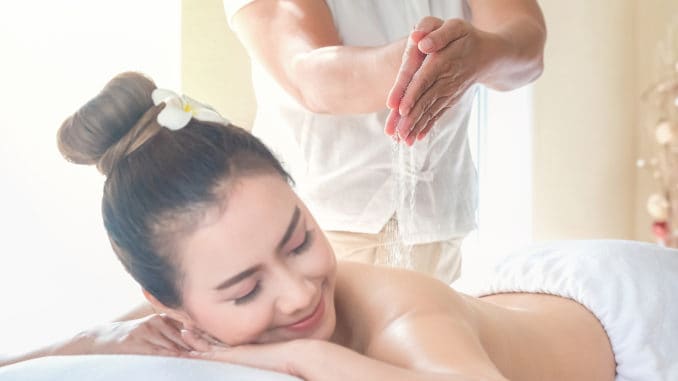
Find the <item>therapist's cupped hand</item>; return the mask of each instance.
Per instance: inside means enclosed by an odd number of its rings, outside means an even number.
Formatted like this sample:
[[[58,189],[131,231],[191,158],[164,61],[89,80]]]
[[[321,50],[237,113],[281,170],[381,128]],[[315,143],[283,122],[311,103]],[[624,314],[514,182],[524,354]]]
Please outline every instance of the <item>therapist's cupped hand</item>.
[[[398,140],[403,141],[410,146],[427,135],[438,119],[449,109],[455,106],[464,94],[476,81],[481,62],[479,48],[480,32],[467,21],[459,19],[442,20],[434,17],[426,17],[419,22],[409,37],[397,78],[388,96],[387,105],[391,110],[386,122],[385,132]]]

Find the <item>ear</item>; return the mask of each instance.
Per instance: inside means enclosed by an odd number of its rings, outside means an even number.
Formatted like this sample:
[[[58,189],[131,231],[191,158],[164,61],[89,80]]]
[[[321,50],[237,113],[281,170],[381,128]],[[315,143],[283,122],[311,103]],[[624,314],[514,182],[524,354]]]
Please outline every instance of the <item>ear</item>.
[[[190,330],[194,330],[196,326],[193,320],[187,312],[182,309],[168,307],[154,297],[151,293],[144,289],[142,289],[143,294],[145,298],[151,305],[156,312],[164,314],[173,319],[183,324],[184,329]]]

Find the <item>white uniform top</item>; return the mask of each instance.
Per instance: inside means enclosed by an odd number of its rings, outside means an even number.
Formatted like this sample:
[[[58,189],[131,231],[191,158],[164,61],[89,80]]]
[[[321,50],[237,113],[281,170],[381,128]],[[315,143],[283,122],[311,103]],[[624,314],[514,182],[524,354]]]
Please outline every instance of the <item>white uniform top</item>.
[[[468,91],[456,106],[445,113],[424,140],[416,142],[412,148],[402,148],[412,151],[412,161],[404,176],[410,180],[416,180],[414,207],[411,211],[398,208],[394,199],[396,182],[392,170],[393,140],[383,132],[388,109],[375,113],[344,115],[317,114],[309,111],[283,90],[258,61],[252,59],[252,77],[258,107],[252,132],[271,148],[296,181],[298,193],[312,212],[323,229],[377,234],[397,211],[401,237],[406,244],[440,241],[463,236],[475,227],[475,214],[477,195],[476,171],[467,142],[468,119],[476,87]],[[344,44],[354,46],[380,46],[407,36],[419,20],[429,15],[445,19],[471,17],[464,0],[325,0],[332,13],[335,26]],[[224,0],[224,6],[229,22],[237,11],[254,0]],[[410,218],[403,218],[404,213],[411,213]]]

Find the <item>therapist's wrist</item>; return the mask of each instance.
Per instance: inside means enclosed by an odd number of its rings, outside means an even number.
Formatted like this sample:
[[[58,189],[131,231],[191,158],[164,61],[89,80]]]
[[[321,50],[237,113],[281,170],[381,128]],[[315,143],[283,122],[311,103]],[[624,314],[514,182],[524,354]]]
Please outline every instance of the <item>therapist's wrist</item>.
[[[494,88],[497,77],[502,71],[502,66],[512,61],[512,57],[517,54],[517,50],[509,40],[498,34],[475,29],[476,37],[476,49],[475,60],[477,71],[475,76],[477,84],[478,83]]]

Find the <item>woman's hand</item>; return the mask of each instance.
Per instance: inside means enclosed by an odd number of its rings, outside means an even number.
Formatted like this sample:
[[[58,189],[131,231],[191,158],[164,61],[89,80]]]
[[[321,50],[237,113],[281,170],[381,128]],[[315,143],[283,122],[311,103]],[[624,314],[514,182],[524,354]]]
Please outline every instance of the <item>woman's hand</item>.
[[[185,331],[181,331],[185,340],[195,350],[190,352],[190,356],[194,358],[228,363],[268,370],[280,373],[284,373],[298,377],[302,377],[292,364],[292,356],[298,356],[301,340],[292,341],[269,344],[260,344],[242,345],[229,347],[204,334],[197,334],[193,332]]]
[[[185,356],[192,348],[185,343],[181,335],[181,324],[165,315],[155,314],[138,319],[105,324],[84,332],[76,338],[77,352],[92,354],[138,354],[172,356]]]
[[[399,74],[387,100],[387,104],[391,111],[386,123],[385,132],[399,140],[404,140],[408,145],[412,145],[416,139],[422,139],[430,131],[437,119],[458,102],[463,95],[477,80],[481,66],[480,52],[481,32],[468,22],[460,19],[443,20],[433,17],[425,17],[415,28],[408,40]]]

